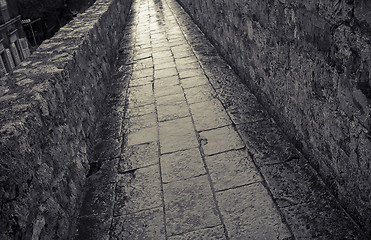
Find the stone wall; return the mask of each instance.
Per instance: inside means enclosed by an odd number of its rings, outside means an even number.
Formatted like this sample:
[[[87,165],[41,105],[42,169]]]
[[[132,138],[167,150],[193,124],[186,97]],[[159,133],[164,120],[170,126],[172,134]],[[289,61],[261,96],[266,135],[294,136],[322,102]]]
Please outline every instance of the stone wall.
[[[205,33],[265,105],[291,138],[307,156],[338,198],[342,204],[367,233],[371,237],[371,112],[371,0],[321,0],[317,1],[281,0],[198,0],[178,0],[190,14]]]
[[[106,89],[111,80],[110,76],[116,57],[122,29],[124,28],[126,16],[129,12],[132,0],[97,0],[95,4],[64,27],[51,39],[44,42],[35,53],[18,67],[14,74],[0,79],[0,202],[0,239],[67,239],[72,237],[80,203],[82,188],[92,162],[96,163],[102,160],[94,158],[93,149],[97,144],[97,128],[104,104]]]

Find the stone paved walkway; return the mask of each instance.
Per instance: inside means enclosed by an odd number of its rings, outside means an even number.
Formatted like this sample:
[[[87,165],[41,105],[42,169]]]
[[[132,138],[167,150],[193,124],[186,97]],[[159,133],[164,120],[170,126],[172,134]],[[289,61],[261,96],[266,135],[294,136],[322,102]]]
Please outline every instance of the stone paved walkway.
[[[114,87],[111,100],[103,127],[106,131],[97,155],[104,160],[99,170],[88,177],[87,192],[81,212],[76,239],[279,239],[364,239],[359,229],[338,204],[304,158],[286,138],[255,98],[229,67],[218,55],[216,51],[179,5],[173,0],[136,0],[133,4],[128,26],[123,32],[124,36],[116,78],[120,80]]]

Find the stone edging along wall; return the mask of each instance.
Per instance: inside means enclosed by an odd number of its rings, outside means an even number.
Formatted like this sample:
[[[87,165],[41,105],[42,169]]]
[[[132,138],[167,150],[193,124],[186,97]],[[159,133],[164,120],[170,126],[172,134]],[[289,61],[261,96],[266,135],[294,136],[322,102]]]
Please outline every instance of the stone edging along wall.
[[[20,65],[13,75],[0,79],[0,202],[0,239],[67,239],[72,237],[83,186],[89,169],[89,162],[95,160],[91,158],[97,132],[97,127],[106,93],[106,87],[109,83],[122,33],[132,0],[97,0],[95,4],[64,27],[51,39],[44,42],[32,56]]]
[[[322,176],[342,204],[361,226],[368,236],[371,236],[371,76],[371,2],[367,0],[346,1],[342,0],[335,1],[325,0],[316,1],[282,0],[251,0],[247,1],[235,0],[178,0],[214,44],[270,111]]]

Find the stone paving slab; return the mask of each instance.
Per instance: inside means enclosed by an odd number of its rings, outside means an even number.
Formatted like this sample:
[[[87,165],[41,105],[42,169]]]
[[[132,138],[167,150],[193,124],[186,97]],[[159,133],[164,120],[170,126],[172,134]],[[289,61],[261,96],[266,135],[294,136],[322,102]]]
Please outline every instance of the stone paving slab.
[[[110,239],[115,239],[119,240],[126,239],[155,239],[162,240],[166,239],[165,230],[165,226],[163,216],[163,208],[153,208],[155,209],[146,210],[132,214],[114,218],[112,224],[111,228],[112,230]]]
[[[77,239],[327,239],[365,239],[358,227],[348,216],[332,196],[307,161],[290,142],[245,85],[227,64],[175,0],[134,0],[129,23],[124,32],[117,71],[122,83],[113,88],[105,120],[102,124],[102,140],[95,153],[97,168],[88,179],[86,197],[81,211]],[[119,92],[124,88],[128,88],[127,92]]]
[[[134,116],[130,118],[128,118],[126,122],[127,126],[127,129],[130,131],[127,133],[131,132],[135,132],[141,129],[146,128],[155,127],[157,124],[157,117],[155,113],[153,111],[152,113],[140,115],[141,116]]]
[[[155,71],[155,76],[154,74],[155,79],[157,79],[169,77],[178,75],[177,69],[175,67],[173,68],[168,68]],[[163,56],[163,57],[166,61],[170,58],[167,56]],[[169,50],[170,57],[172,56],[170,51]],[[167,54],[165,53],[164,53],[165,55]],[[157,59],[155,58],[154,58],[155,60]]]
[[[128,108],[134,108],[146,105],[151,104],[154,102],[154,98],[153,95],[147,95],[144,93],[130,93],[129,100],[129,104]],[[142,96],[146,96],[142,98],[139,97]],[[143,85],[146,86],[148,85]],[[144,86],[139,86],[142,87]]]
[[[186,89],[187,88],[191,88],[204,85],[209,85],[209,81],[208,80],[205,76],[206,75],[195,75],[197,76],[192,76],[188,78],[185,78],[181,79],[182,87]],[[190,72],[194,72],[193,68],[192,71],[188,71]],[[191,75],[191,73],[188,74]]]
[[[153,80],[152,76],[149,76],[145,77],[136,79],[132,79],[129,86],[132,87],[138,87],[140,86],[152,84]]]
[[[182,93],[179,94],[169,95],[161,97],[156,98],[156,103],[158,107],[161,105],[172,105],[181,102],[185,102],[184,94]],[[188,107],[185,108],[188,109]]]
[[[176,75],[168,77],[165,78],[157,79],[156,80],[154,83],[154,87],[160,89],[167,86],[171,86],[178,85],[180,84],[179,77]],[[167,94],[164,96],[168,95],[170,94]],[[158,96],[157,97],[158,99]]]
[[[143,115],[151,113],[155,113],[155,107],[153,103],[151,103],[149,104],[137,107],[132,107],[131,109],[128,105],[128,108],[126,112],[126,118],[130,118],[130,117]]]
[[[194,63],[198,62],[197,58],[194,56],[190,56],[188,57],[176,59],[175,60],[177,66],[181,66],[182,65]]]
[[[129,89],[129,101],[131,101],[147,103],[147,102],[151,103],[154,101],[151,101],[153,97],[153,93],[152,86],[150,85],[143,85],[145,86],[131,87]],[[144,103],[143,105],[145,105]]]
[[[224,108],[221,103],[217,100],[213,100],[211,101],[205,101],[193,104],[190,105],[192,115],[197,131],[203,131],[211,129],[218,128],[226,126],[233,124],[232,123]]]
[[[158,153],[158,142],[148,142],[142,144],[129,146],[125,146],[123,150],[124,154],[123,153],[121,157],[119,163],[119,170],[118,168],[119,173],[123,173],[132,170],[144,167],[158,163],[159,156]]]
[[[205,175],[206,173],[201,155],[198,148],[194,148],[188,150],[180,151],[173,153],[162,155],[161,158],[162,182],[166,183],[172,182],[174,181],[183,180],[202,175]]]
[[[200,66],[199,62],[191,62],[187,63],[180,65],[178,63],[177,68],[179,71],[183,70],[192,69],[196,69],[200,67]]]
[[[275,208],[274,203],[268,192],[261,183],[252,183],[254,184],[220,192],[216,194],[217,200],[229,234],[232,239],[285,239],[291,236],[291,234],[288,229],[282,221],[278,210]]]
[[[161,87],[157,87],[155,82],[155,94],[156,98],[169,95],[182,94],[183,92],[183,90],[180,85],[165,85]]]
[[[195,68],[197,69],[189,69],[179,70],[179,77],[184,80],[189,79],[187,78],[203,77],[205,76],[203,70],[199,68]],[[178,62],[184,58],[180,58],[177,62]],[[189,58],[188,56],[187,58]],[[179,63],[178,64],[179,66]]]
[[[169,62],[161,63],[154,65],[155,71],[161,70],[163,69],[172,68],[176,67],[175,62],[171,62],[171,61]]]
[[[240,137],[237,133],[232,126],[228,126],[220,128],[205,131],[200,133],[200,137],[202,142],[202,147],[205,155],[211,155],[231,150],[235,150],[240,149],[245,147]]]
[[[208,167],[212,181],[215,191],[224,190],[258,182],[262,182],[263,180],[260,175],[253,163],[247,152],[243,149],[244,150],[235,150],[211,156],[205,158],[206,164]]]
[[[167,231],[170,236],[195,230],[216,226],[221,224],[214,201],[211,188],[207,176],[199,176],[201,177],[192,178],[185,181],[168,183],[169,184],[164,184],[164,197],[167,227]]]
[[[152,58],[145,58],[147,59],[142,59],[137,61],[133,64],[134,66],[134,70],[139,70],[152,67],[153,66],[153,62]]]
[[[172,152],[193,148],[199,146],[198,140],[195,133],[191,118],[187,117],[174,120],[159,123],[160,148],[162,154]]]
[[[132,77],[132,79],[139,79],[143,78],[150,77],[153,75],[153,67],[149,67],[151,68],[146,68],[139,70],[134,70]],[[148,58],[151,56],[150,54]]]
[[[143,210],[161,206],[162,202],[161,191],[161,184],[159,167],[156,165],[138,169],[127,172],[123,174],[119,174],[117,178],[117,183],[115,192],[116,200],[115,198],[116,203],[114,209],[114,216],[118,216],[136,212]]]
[[[129,133],[128,136],[128,144],[129,146],[136,145],[149,142],[157,141],[157,128],[155,127],[149,127],[145,128],[142,128],[134,132]]]
[[[171,120],[182,118],[189,116],[190,116],[190,112],[189,112],[187,103],[184,101],[180,101],[182,102],[177,102],[170,104],[171,103],[164,105],[159,105],[157,106],[158,114],[158,120],[162,122],[162,121],[166,121]]]
[[[197,86],[190,88],[184,89],[185,94],[188,102],[189,104],[198,103],[206,101],[211,101],[216,99],[216,94],[213,88],[209,85],[200,85],[202,86]]]

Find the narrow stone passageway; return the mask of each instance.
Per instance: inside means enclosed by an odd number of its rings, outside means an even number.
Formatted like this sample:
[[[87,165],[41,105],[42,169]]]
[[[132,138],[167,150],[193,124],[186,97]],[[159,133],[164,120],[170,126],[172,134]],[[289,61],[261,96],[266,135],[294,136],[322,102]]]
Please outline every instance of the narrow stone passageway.
[[[299,151],[292,145],[245,85],[217,53],[214,48],[175,0],[134,0],[127,27],[122,32],[124,37],[120,51],[120,64],[118,68],[123,85],[128,84],[127,91],[123,95],[127,100],[119,102],[117,112],[123,114],[123,121],[108,123],[122,126],[122,132],[112,139],[123,138],[122,148],[113,150],[120,152],[119,156],[103,163],[97,172],[91,174],[86,187],[87,192],[81,211],[76,239],[285,239],[365,239],[358,227],[340,206]]]

